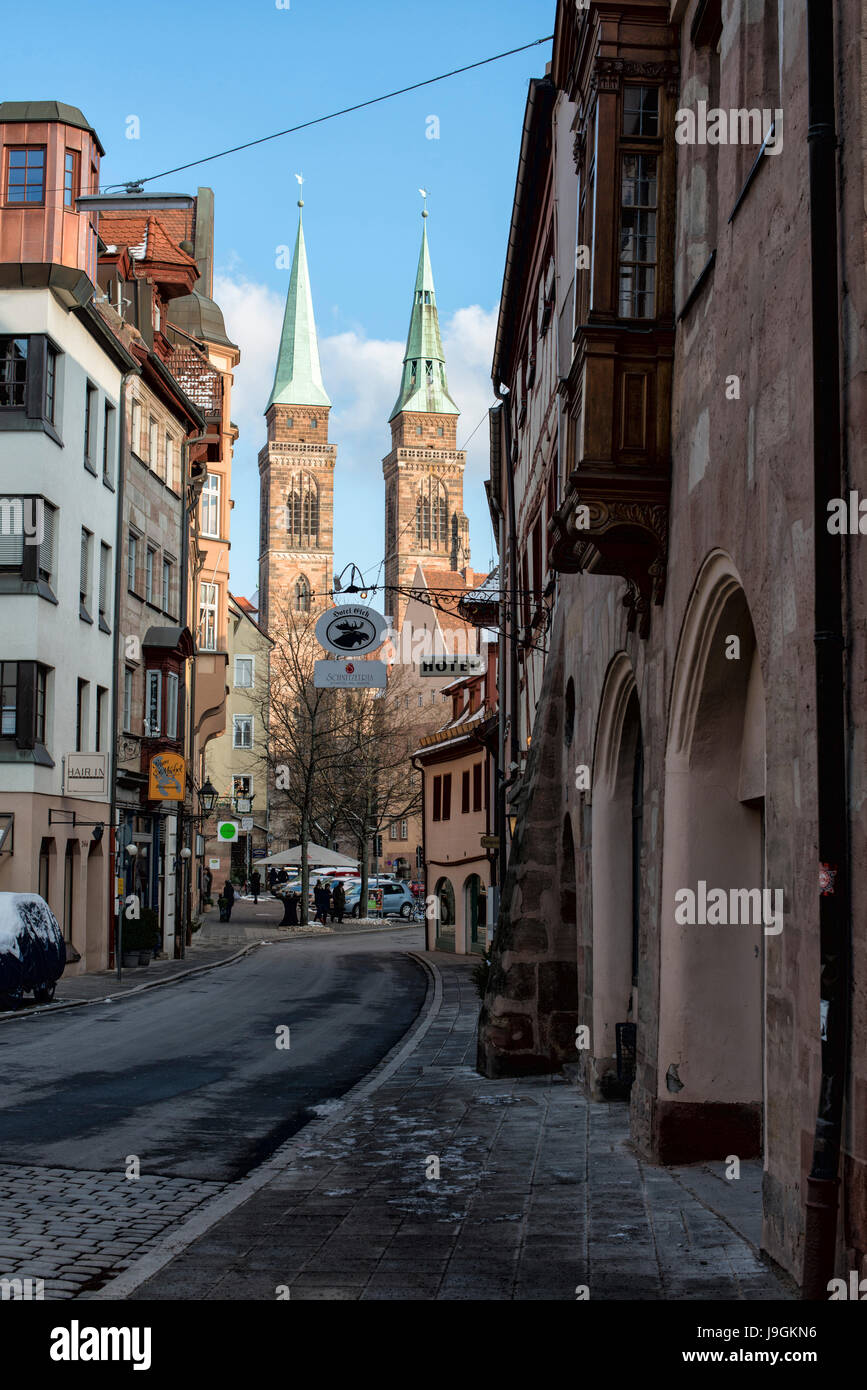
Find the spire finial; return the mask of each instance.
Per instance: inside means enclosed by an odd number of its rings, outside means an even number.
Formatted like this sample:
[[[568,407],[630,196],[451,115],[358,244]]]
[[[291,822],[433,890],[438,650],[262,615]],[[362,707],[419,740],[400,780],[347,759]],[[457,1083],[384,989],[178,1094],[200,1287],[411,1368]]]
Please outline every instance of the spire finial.
[[[424,200],[424,207],[421,215],[425,220],[429,215],[427,209],[426,202],[429,195],[427,190],[423,188],[419,188],[419,192],[422,196]]]
[[[303,194],[303,187],[304,179],[302,174],[296,172],[295,177],[299,185],[299,195]],[[303,208],[304,204],[303,196],[300,196],[297,204],[299,208]]]

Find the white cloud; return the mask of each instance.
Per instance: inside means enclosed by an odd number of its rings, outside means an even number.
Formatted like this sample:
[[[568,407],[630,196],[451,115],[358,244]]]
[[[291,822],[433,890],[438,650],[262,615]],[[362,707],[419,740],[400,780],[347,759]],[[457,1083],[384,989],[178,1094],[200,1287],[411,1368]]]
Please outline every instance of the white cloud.
[[[381,461],[391,448],[388,419],[399,389],[404,341],[367,339],[358,330],[326,335],[320,318],[320,352],[324,383],[333,403],[328,437],[339,448],[335,476],[335,560],[338,568],[351,560],[374,572],[383,548],[384,492]],[[258,534],[258,453],[265,441],[264,411],[271,389],[284,305],[283,296],[263,285],[229,274],[215,277],[214,297],[223,311],[228,334],[242,351],[233,389],[232,415],[240,431],[233,472],[232,583],[240,593],[251,593],[257,584]],[[498,310],[472,305],[460,309],[442,323],[450,393],[462,411],[458,432],[459,446],[476,430],[469,446],[463,505],[470,518],[474,567],[485,568],[490,554],[490,530],[482,481],[488,474],[487,407],[494,401],[489,375]]]

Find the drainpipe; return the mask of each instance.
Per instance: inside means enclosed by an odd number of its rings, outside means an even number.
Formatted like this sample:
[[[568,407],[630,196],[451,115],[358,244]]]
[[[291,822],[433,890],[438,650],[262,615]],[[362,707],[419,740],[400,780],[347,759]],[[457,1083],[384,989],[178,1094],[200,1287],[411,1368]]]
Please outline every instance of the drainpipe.
[[[849,1076],[849,1009],[851,940],[849,856],[847,814],[842,540],[828,531],[828,501],[844,496],[841,461],[838,251],[833,23],[836,7],[825,0],[807,0],[810,228],[812,316],[816,718],[819,864],[828,870],[820,897],[821,1011],[821,1078],[811,1171],[807,1180],[803,1295],[806,1299],[825,1300],[835,1267],[839,1175],[844,1099]]]
[[[110,811],[108,864],[109,876],[109,903],[112,909],[111,916],[115,930],[109,943],[108,966],[112,966],[115,952],[119,971],[121,948],[120,935],[122,931],[123,911],[118,914],[116,924],[114,909],[117,897],[117,793],[119,718],[119,684],[124,667],[122,663],[120,609],[123,567],[122,563],[125,534],[124,515],[126,424],[126,390],[129,379],[140,374],[138,367],[123,372],[120,385],[118,418],[117,481],[117,511],[113,605],[114,623],[113,645],[115,678],[112,683],[110,781]]]
[[[520,766],[520,724],[518,704],[518,641],[519,615],[517,595],[517,549],[516,510],[510,408],[511,395],[497,378],[494,383],[496,393],[502,402],[504,437],[504,463],[507,481],[509,520],[508,525],[509,569],[509,597],[511,613],[510,650],[510,714],[511,722],[510,739],[511,763],[516,765],[516,771]]]

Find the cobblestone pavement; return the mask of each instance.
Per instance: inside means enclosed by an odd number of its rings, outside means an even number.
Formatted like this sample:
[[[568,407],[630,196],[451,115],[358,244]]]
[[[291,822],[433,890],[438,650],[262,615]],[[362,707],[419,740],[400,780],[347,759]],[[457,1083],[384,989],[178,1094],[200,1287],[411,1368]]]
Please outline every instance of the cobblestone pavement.
[[[121,1286],[118,1295],[136,1299],[271,1300],[278,1296],[318,1300],[574,1300],[583,1285],[596,1300],[765,1300],[791,1296],[734,1226],[724,1210],[727,1188],[714,1180],[716,1211],[684,1186],[684,1174],[645,1165],[630,1149],[625,1105],[590,1103],[562,1076],[488,1082],[473,1071],[478,1003],[470,976],[471,961],[435,956],[443,977],[442,1003],[415,1050],[356,1101],[337,1102],[324,1126],[315,1122],[272,1158],[276,1176],[131,1292]]]
[[[43,1279],[45,1299],[67,1299],[101,1286],[154,1246],[156,1240],[202,1205],[225,1190],[225,1183],[145,1176],[133,1181],[115,1173],[80,1171],[65,1168],[0,1164],[0,1188],[3,1192],[3,1221],[0,1230],[0,1278]]]

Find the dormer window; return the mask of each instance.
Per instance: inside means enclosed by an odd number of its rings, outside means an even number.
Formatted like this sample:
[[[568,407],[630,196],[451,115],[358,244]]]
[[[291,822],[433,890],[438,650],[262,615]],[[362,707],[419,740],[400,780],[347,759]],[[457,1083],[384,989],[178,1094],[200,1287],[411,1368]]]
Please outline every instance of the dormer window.
[[[414,360],[411,364],[411,384],[413,387],[416,385],[417,377],[418,363]]]
[[[432,385],[434,377],[433,366],[433,360],[426,360],[426,379],[428,383]]]
[[[429,305],[432,301],[431,300],[431,295],[430,291],[424,291],[424,303]]]

